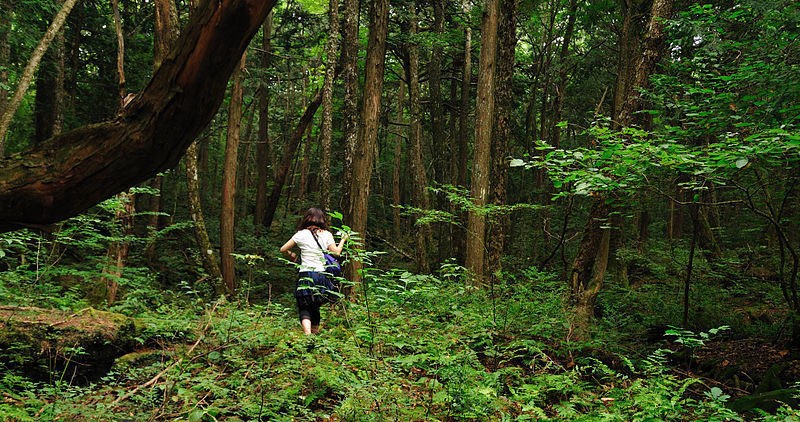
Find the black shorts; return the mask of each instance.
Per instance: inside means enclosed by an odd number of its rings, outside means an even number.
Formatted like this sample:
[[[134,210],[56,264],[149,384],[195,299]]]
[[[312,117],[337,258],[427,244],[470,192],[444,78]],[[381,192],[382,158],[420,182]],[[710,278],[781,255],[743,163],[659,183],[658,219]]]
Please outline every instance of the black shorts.
[[[312,326],[319,326],[321,319],[320,309],[321,305],[318,301],[313,300],[311,296],[296,297],[300,321],[310,318]]]

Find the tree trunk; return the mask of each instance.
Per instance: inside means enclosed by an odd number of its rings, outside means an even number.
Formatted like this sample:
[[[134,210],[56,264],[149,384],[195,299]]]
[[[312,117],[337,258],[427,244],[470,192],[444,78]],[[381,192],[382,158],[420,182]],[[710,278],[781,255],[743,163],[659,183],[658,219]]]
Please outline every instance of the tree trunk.
[[[234,238],[235,230],[234,223],[235,203],[236,181],[242,112],[243,83],[246,58],[246,54],[243,54],[240,63],[239,68],[234,75],[234,83],[232,87],[228,116],[228,125],[223,176],[223,182],[221,199],[220,232],[221,273],[228,295],[235,294],[236,286],[234,259],[232,255],[234,251]]]
[[[255,110],[247,111],[252,102],[245,107],[243,113],[246,114],[249,112],[245,126],[244,136],[241,138],[244,143],[244,149],[240,154],[239,162],[241,165],[237,175],[238,179],[236,193],[236,216],[237,220],[246,218],[249,208],[248,192],[251,184],[251,172],[250,168],[252,143],[252,133],[254,124]]]
[[[10,17],[13,10],[13,6],[10,1],[0,2],[0,63],[4,65],[0,67],[0,116],[4,115],[8,104],[8,92],[7,88],[9,83],[9,75],[8,66],[9,68],[11,50],[9,40],[9,36],[11,29],[11,21]],[[0,138],[0,158],[4,156],[4,149],[5,145],[4,138]]]
[[[359,131],[359,140],[354,151],[350,177],[350,201],[347,214],[352,228],[366,240],[368,199],[370,192],[370,183],[373,166],[374,151],[376,146],[379,126],[382,89],[384,80],[384,71],[386,47],[386,41],[388,30],[389,0],[375,0],[370,5],[370,18],[367,53],[365,68],[365,81],[361,119],[362,125]],[[351,272],[351,281],[358,284],[361,280],[360,271],[361,267],[361,262],[355,262],[350,266]]]
[[[213,278],[213,284],[215,291],[218,295],[224,293],[223,285],[219,283],[221,276],[221,271],[207,232],[203,211],[201,203],[198,168],[198,146],[196,141],[188,147],[185,161],[187,186],[188,204],[189,212],[194,225],[194,231],[195,237],[200,253],[203,267],[209,276]]]
[[[47,139],[62,132],[64,117],[65,94],[64,90],[65,76],[65,62],[64,57],[65,51],[64,32],[62,27],[56,35],[48,51],[44,56],[41,62],[36,79],[35,108],[35,134],[34,143],[38,144]]]
[[[65,0],[61,8],[54,18],[53,21],[34,50],[30,59],[19,79],[17,87],[13,96],[5,109],[3,114],[0,118],[0,151],[4,151],[4,145],[7,131],[14,116],[33,78],[33,74],[42,59],[50,44],[60,32],[70,12],[74,6],[77,0]]]
[[[454,139],[457,159],[453,163],[454,185],[464,188],[467,187],[468,146],[470,139],[469,135],[470,93],[472,73],[472,63],[471,28],[467,22],[465,30],[464,63],[461,87],[459,126],[459,134]],[[453,247],[459,262],[463,263],[465,258],[466,240],[466,231],[459,227],[454,230],[453,237]],[[463,224],[467,219],[465,213],[461,212],[458,220]],[[464,3],[465,12],[468,12],[467,2]]]
[[[85,126],[50,139],[22,154],[0,160],[0,232],[26,227],[40,227],[78,214],[91,206],[176,164],[194,138],[210,121],[224,96],[227,80],[250,40],[274,4],[273,0],[223,0],[209,3],[191,19],[181,40],[144,90],[112,121]]]
[[[133,228],[135,205],[135,196],[129,192],[122,192],[116,196],[120,204],[115,213],[115,219],[120,228],[119,239],[112,240],[107,251],[107,262],[104,268],[102,278],[107,288],[107,305],[112,305],[116,299],[118,288],[118,281],[122,276],[130,245],[124,237],[130,234]],[[120,104],[120,108],[124,107],[124,99],[126,95],[124,63],[124,54],[125,50],[122,24],[119,11],[119,5],[117,0],[112,0],[112,6],[114,21],[115,33],[117,41],[117,59],[118,89]]]
[[[509,154],[508,146],[512,138],[512,114],[515,107],[513,88],[513,72],[515,65],[515,52],[517,41],[514,15],[517,8],[517,0],[504,0],[500,9],[498,28],[498,44],[495,97],[496,109],[492,140],[491,201],[495,205],[501,206],[507,204],[507,173],[508,165],[507,158]],[[488,267],[491,282],[496,283],[495,275],[502,269],[501,260],[505,247],[505,240],[510,221],[509,216],[500,216],[489,226],[489,237],[487,241],[488,257]]]
[[[417,16],[415,7],[412,2],[409,6],[409,37],[412,41],[406,45],[408,60],[409,103],[410,117],[410,152],[409,157],[413,191],[413,206],[425,210],[430,208],[427,187],[428,183],[424,164],[423,151],[422,126],[420,104],[419,61],[419,47],[415,40],[418,32]],[[428,253],[428,244],[430,240],[430,225],[416,226],[415,233],[415,259],[417,271],[424,274],[429,272]]]
[[[106,286],[107,297],[107,306],[113,305],[116,300],[119,286],[119,281],[122,277],[129,250],[129,243],[125,238],[133,231],[134,201],[133,195],[124,192],[117,195],[119,203],[117,210],[115,212],[115,220],[119,227],[119,231],[116,235],[117,238],[112,240],[108,248],[106,256],[106,262],[102,272],[101,283]]]
[[[178,36],[178,29],[177,10],[172,0],[155,0],[154,48],[154,71],[158,69],[174,44]],[[150,195],[149,199],[148,210],[149,217],[148,226],[152,231],[157,231],[160,227],[159,222],[162,212],[162,200],[163,176],[157,175],[150,181],[149,186],[156,194]],[[148,246],[146,254],[152,258],[155,251],[155,243],[151,242]]]
[[[481,48],[478,79],[475,125],[475,141],[470,194],[474,206],[480,208],[487,204],[490,171],[491,149],[491,143],[495,103],[494,98],[498,24],[499,0],[486,0],[481,31]],[[468,213],[466,256],[466,267],[471,273],[470,284],[477,286],[485,284],[485,270],[484,266],[485,254],[485,216],[473,210]]]
[[[401,128],[397,127],[394,133],[393,173],[392,182],[393,222],[393,233],[395,239],[400,239],[402,235],[400,211],[399,207],[401,204],[401,174],[402,152],[403,137]],[[401,80],[398,85],[397,96],[397,108],[396,121],[398,126],[404,126],[405,121],[404,114],[404,99],[405,83]]]
[[[300,169],[300,179],[298,185],[298,192],[297,194],[298,204],[304,203],[306,198],[309,174],[309,164],[311,152],[311,147],[313,140],[312,129],[313,125],[309,124],[306,130],[306,141],[303,146],[303,150],[301,154]]]
[[[270,227],[275,215],[283,188],[287,179],[293,159],[297,151],[299,145],[306,130],[313,121],[313,117],[320,105],[322,100],[322,92],[318,91],[300,119],[289,140],[285,147],[281,161],[276,173],[273,188],[266,205],[264,224],[266,228]]]
[[[265,77],[261,82],[258,98],[259,102],[259,126],[256,164],[257,170],[257,182],[254,217],[254,226],[263,227],[266,220],[267,184],[270,177],[274,161],[271,142],[269,134],[269,103],[270,99],[268,86],[268,82]],[[267,71],[271,66],[271,53],[272,19],[273,15],[271,11],[263,25],[263,34],[261,58],[263,71]]]
[[[579,330],[584,330],[593,315],[593,310],[596,297],[601,287],[607,263],[609,252],[606,246],[600,247],[602,242],[608,242],[604,239],[609,237],[608,230],[603,230],[600,225],[600,221],[609,221],[610,208],[604,195],[598,195],[595,199],[584,232],[584,236],[573,264],[570,279],[573,303],[576,307],[576,325]],[[660,57],[664,38],[663,28],[664,22],[671,14],[672,0],[654,0],[642,55],[637,64],[630,95],[622,105],[617,121],[621,127],[631,126],[635,113],[643,107],[638,91],[647,87],[649,77],[653,72]]]
[[[437,186],[450,183],[450,163],[453,158],[453,152],[450,148],[452,143],[448,138],[453,136],[453,131],[447,134],[443,109],[442,80],[443,47],[442,42],[444,35],[445,13],[445,0],[433,0],[434,21],[432,30],[436,37],[433,42],[429,64],[429,75],[430,109],[432,136],[430,144],[433,159],[432,178]],[[435,237],[438,241],[439,245],[436,256],[437,262],[443,262],[450,257],[450,225],[435,224],[436,233]],[[434,196],[436,209],[446,209],[448,205],[443,196]]]
[[[563,39],[559,59],[558,81],[555,94],[554,103],[552,109],[553,116],[551,122],[551,140],[550,144],[556,147],[560,146],[561,129],[559,126],[562,116],[563,105],[566,94],[566,89],[568,81],[568,69],[569,49],[572,36],[573,36],[578,6],[577,0],[570,0],[567,23],[566,27],[563,34]]]
[[[591,319],[594,314],[594,308],[597,294],[601,290],[603,278],[600,270],[604,272],[607,260],[609,237],[609,230],[603,228],[608,222],[610,207],[604,200],[596,199],[593,203],[578,251],[573,263],[569,281],[570,285],[571,301],[576,310],[574,322],[579,332],[584,335]]]
[[[322,106],[323,110],[321,129],[321,150],[319,175],[320,179],[320,202],[324,210],[329,211],[331,207],[330,195],[331,191],[331,182],[330,178],[331,160],[332,127],[333,105],[332,99],[337,59],[336,54],[339,48],[339,29],[338,0],[329,0],[329,37],[326,44],[326,51],[325,78],[323,88]]]
[[[359,119],[352,116],[359,116],[358,107],[358,57],[359,35],[359,0],[343,0],[344,10],[342,34],[343,38],[341,55],[342,67],[342,76],[344,88],[342,115],[350,118],[343,118],[343,144],[344,154],[342,190],[343,194],[339,204],[340,209],[347,210],[350,206],[352,192],[350,191],[353,172],[354,153],[359,134]]]

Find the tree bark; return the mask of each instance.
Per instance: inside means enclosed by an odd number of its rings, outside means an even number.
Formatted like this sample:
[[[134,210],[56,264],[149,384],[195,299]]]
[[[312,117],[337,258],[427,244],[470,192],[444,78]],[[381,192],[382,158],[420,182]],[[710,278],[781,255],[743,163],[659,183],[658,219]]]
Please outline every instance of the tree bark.
[[[333,89],[337,59],[336,54],[339,48],[339,29],[338,0],[329,0],[329,35],[326,45],[325,78],[323,88],[322,109],[323,107],[320,141],[321,151],[319,176],[320,174],[320,202],[324,210],[328,211],[331,207],[330,195],[331,191],[330,169],[331,165],[331,155],[333,108]]]
[[[431,145],[433,153],[433,174],[432,179],[439,183],[448,183],[448,168],[447,163],[449,155],[447,150],[449,145],[445,137],[445,128],[442,108],[441,80],[443,47],[441,42],[444,33],[445,9],[444,0],[433,0],[434,20],[432,30],[435,36],[430,56],[428,85],[430,94],[430,109],[432,141]]]
[[[231,295],[235,293],[236,287],[235,269],[233,253],[235,249],[234,244],[235,229],[234,225],[236,181],[242,112],[243,83],[246,58],[244,53],[240,61],[240,67],[234,75],[234,83],[232,87],[228,116],[228,125],[225,155],[221,201],[220,230],[220,249],[222,278],[226,288],[226,292]]]
[[[11,122],[33,78],[34,73],[50,44],[60,31],[77,0],[65,0],[61,8],[54,18],[53,21],[34,50],[30,59],[19,79],[17,87],[13,96],[5,109],[3,114],[0,118],[0,146],[0,151],[4,150],[4,141]]]
[[[562,117],[563,105],[566,94],[566,89],[569,78],[568,71],[569,47],[574,31],[578,5],[577,0],[570,0],[567,24],[563,34],[563,39],[559,59],[558,81],[555,94],[554,103],[552,109],[553,116],[551,122],[551,140],[550,144],[556,147],[560,146],[561,130],[559,124]]]
[[[460,97],[458,137],[454,137],[454,150],[457,158],[453,163],[453,184],[458,187],[467,188],[468,147],[470,140],[470,128],[469,124],[472,71],[472,29],[467,21],[465,29],[464,62],[462,76]],[[460,225],[454,229],[452,242],[456,257],[460,263],[464,263],[466,244],[466,232],[461,225],[466,226],[467,217],[465,212],[459,212],[459,219]],[[468,13],[470,9],[466,0],[463,4],[464,12]]]
[[[26,227],[40,227],[78,214],[91,206],[176,164],[194,138],[210,121],[223,98],[227,80],[250,40],[274,4],[273,0],[224,0],[205,4],[191,20],[180,41],[143,91],[114,120],[82,127],[50,139],[24,153],[0,160],[0,232]]]
[[[359,116],[358,105],[358,57],[359,35],[359,0],[344,0],[343,4],[344,8],[342,35],[343,36],[341,57],[342,67],[342,76],[344,88],[342,115],[347,117],[343,119],[343,145],[344,149],[343,178],[342,184],[343,194],[338,207],[345,211],[349,208],[352,194],[350,190],[351,186],[352,169],[354,158],[354,153],[359,134],[359,120],[353,116]]]
[[[312,123],[314,115],[321,103],[322,99],[322,92],[318,91],[300,119],[297,126],[291,134],[289,141],[285,147],[280,164],[276,172],[273,188],[267,202],[265,212],[264,227],[269,228],[274,218],[283,188],[286,182],[290,170],[291,164],[308,126]]]
[[[402,152],[403,138],[402,131],[398,126],[393,135],[394,141],[392,187],[393,217],[393,231],[395,239],[399,239],[402,236],[401,227],[400,207],[401,203],[401,174]],[[396,121],[398,125],[404,125],[405,120],[404,113],[404,97],[405,85],[404,81],[399,81],[397,93],[397,100]]]
[[[481,31],[481,49],[479,66],[475,124],[475,141],[470,194],[474,207],[480,209],[487,203],[490,171],[492,129],[493,125],[495,103],[494,99],[499,5],[499,0],[486,0]],[[470,284],[477,286],[485,285],[485,253],[486,223],[485,216],[478,211],[472,209],[468,214],[466,254],[466,267],[471,273]]]
[[[112,240],[107,251],[107,263],[103,270],[102,278],[107,288],[107,305],[112,305],[116,300],[119,280],[122,276],[129,249],[129,243],[125,237],[131,233],[133,228],[135,205],[135,196],[129,192],[123,192],[116,195],[119,204],[115,214],[115,220],[121,229],[116,239]],[[112,7],[114,19],[115,34],[117,41],[117,58],[118,90],[121,109],[124,105],[124,99],[126,95],[124,63],[124,54],[125,50],[122,23],[119,11],[119,5],[117,0],[112,0]]]
[[[271,174],[274,160],[269,132],[269,105],[270,99],[268,87],[268,81],[264,77],[259,90],[259,129],[257,151],[257,184],[254,217],[254,225],[263,227],[266,220],[267,184]],[[269,13],[263,26],[262,53],[261,51],[262,70],[266,72],[271,66],[271,53],[272,22],[273,12]]]
[[[512,114],[515,107],[513,87],[513,73],[515,65],[515,53],[517,41],[516,32],[516,25],[514,15],[517,8],[517,0],[503,0],[500,10],[498,26],[498,44],[495,97],[496,109],[491,148],[492,152],[490,195],[492,204],[500,206],[506,205],[507,201],[508,164],[509,144],[512,138]],[[501,260],[505,247],[505,240],[510,221],[509,216],[504,215],[491,222],[487,243],[488,255],[488,267],[491,282],[496,283],[495,275],[502,269]]]
[[[178,27],[177,10],[172,0],[155,0],[154,46],[154,72],[160,67],[178,37]],[[152,231],[157,231],[160,227],[159,223],[162,212],[162,204],[163,176],[157,175],[150,181],[149,186],[156,194],[149,196],[148,212],[149,216],[148,226]],[[155,251],[155,243],[152,243],[148,246],[146,254],[152,258]]]
[[[593,315],[593,309],[597,294],[601,288],[606,267],[609,251],[605,244],[610,235],[607,230],[602,229],[599,222],[609,220],[610,208],[604,195],[599,195],[595,198],[578,252],[572,266],[570,281],[573,303],[576,307],[576,326],[580,331],[584,331]],[[622,128],[632,125],[635,113],[643,108],[638,89],[647,88],[649,77],[654,70],[662,51],[664,37],[663,28],[664,22],[671,14],[672,0],[654,0],[652,7],[642,55],[637,64],[630,95],[621,107],[617,122]]]
[[[362,125],[359,131],[359,140],[354,151],[350,180],[350,200],[347,215],[351,223],[351,227],[366,240],[368,200],[370,189],[370,183],[373,166],[374,151],[376,147],[379,126],[382,89],[384,80],[384,71],[386,47],[388,28],[389,0],[376,0],[370,3],[370,18],[367,53],[365,68],[365,81],[361,119]],[[360,270],[361,262],[355,262],[350,266],[351,272],[351,281],[358,284],[361,280]]]
[[[409,6],[409,36],[411,40],[406,46],[408,61],[409,100],[410,120],[410,152],[409,157],[413,191],[413,206],[425,210],[431,208],[427,190],[428,180],[426,174],[423,157],[423,150],[422,127],[420,104],[419,59],[419,47],[416,40],[418,29],[416,9],[412,2]],[[415,259],[417,271],[424,274],[429,272],[428,253],[428,244],[430,240],[430,225],[416,227],[414,236],[415,240]]]
[[[222,294],[224,291],[223,285],[219,283],[221,276],[221,271],[208,234],[206,226],[201,202],[198,169],[198,147],[197,142],[193,142],[187,150],[185,161],[187,186],[188,204],[190,216],[194,224],[194,233],[200,252],[202,265],[209,276],[213,278],[213,285],[217,294]]]

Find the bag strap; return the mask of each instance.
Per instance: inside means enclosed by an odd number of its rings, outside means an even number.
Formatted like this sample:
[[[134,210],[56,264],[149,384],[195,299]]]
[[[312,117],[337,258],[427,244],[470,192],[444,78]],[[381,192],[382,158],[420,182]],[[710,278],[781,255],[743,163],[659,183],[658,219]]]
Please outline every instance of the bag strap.
[[[311,229],[307,229],[311,232],[312,236],[320,249],[324,252],[322,253],[326,253],[326,250],[323,248],[322,247],[317,238],[316,234]]]

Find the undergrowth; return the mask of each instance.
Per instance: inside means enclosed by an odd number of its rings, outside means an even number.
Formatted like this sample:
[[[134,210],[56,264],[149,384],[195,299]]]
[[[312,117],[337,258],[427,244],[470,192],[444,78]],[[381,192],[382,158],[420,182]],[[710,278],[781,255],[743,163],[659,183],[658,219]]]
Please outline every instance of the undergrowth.
[[[355,301],[343,301],[324,309],[322,334],[305,338],[300,331],[289,294],[271,302],[219,301],[209,303],[191,295],[161,297],[159,305],[149,311],[139,305],[140,296],[128,295],[133,304],[118,304],[116,310],[136,315],[141,329],[140,350],[119,360],[102,381],[84,387],[36,383],[6,371],[0,380],[4,403],[0,405],[0,418],[7,420],[61,419],[66,420],[311,420],[328,419],[356,421],[409,420],[741,420],[737,414],[727,409],[723,395],[695,395],[688,392],[699,380],[672,376],[663,358],[656,354],[634,362],[621,355],[593,356],[594,345],[568,341],[569,324],[565,317],[563,284],[548,274],[531,269],[505,278],[492,290],[468,290],[452,267],[434,277],[401,271],[370,272],[365,284],[358,286]],[[798,417],[797,410],[781,409],[786,418]]]

